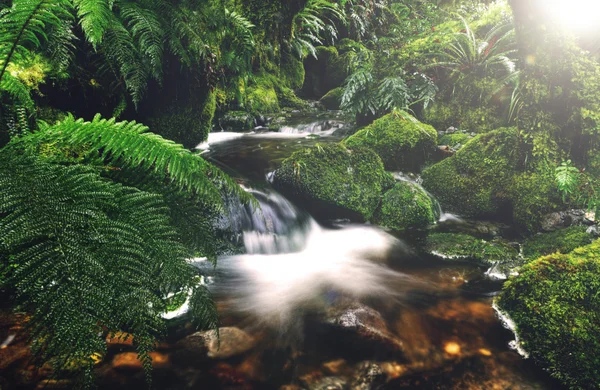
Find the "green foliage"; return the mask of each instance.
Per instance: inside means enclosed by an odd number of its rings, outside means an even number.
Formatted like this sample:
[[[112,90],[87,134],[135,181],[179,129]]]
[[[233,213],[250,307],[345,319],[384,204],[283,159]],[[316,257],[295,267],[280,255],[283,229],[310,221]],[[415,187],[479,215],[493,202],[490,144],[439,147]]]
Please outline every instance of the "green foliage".
[[[590,234],[586,233],[587,227],[583,226],[574,226],[548,233],[539,234],[529,237],[523,244],[523,256],[528,260],[534,260],[544,256],[556,253],[568,254],[577,248],[585,246],[591,243],[594,237]]]
[[[502,310],[507,312],[515,322],[522,346],[535,362],[568,387],[574,389],[586,389],[597,388],[600,384],[600,373],[598,369],[600,362],[600,329],[597,325],[600,320],[600,302],[597,297],[600,286],[600,241],[596,241],[590,245],[576,249],[569,254],[555,254],[541,258],[524,266],[517,277],[510,280],[504,285],[503,294],[497,299],[497,303]]]
[[[446,145],[452,148],[456,148],[457,145],[463,145],[470,140],[471,137],[465,133],[455,132],[457,133],[443,135],[438,141],[438,145]]]
[[[377,224],[398,231],[405,230],[411,228],[424,228],[431,224],[435,223],[438,217],[436,208],[432,200],[426,192],[421,188],[409,182],[400,182],[383,195],[381,206],[377,212],[374,219]]]
[[[337,30],[335,26],[336,21],[344,21],[344,16],[336,3],[325,0],[308,0],[304,6],[292,19],[289,45],[292,51],[301,59],[307,55],[311,55],[317,58],[317,52],[314,45],[323,45],[325,38],[326,33],[333,39],[337,38]]]
[[[95,48],[103,41],[104,34],[109,27],[112,16],[112,1],[102,0],[72,0],[77,11],[77,16],[82,29],[85,34],[86,38],[93,46]]]
[[[559,191],[561,192],[563,201],[565,201],[567,197],[572,195],[576,189],[579,179],[579,170],[571,164],[571,160],[567,160],[562,162],[555,170],[555,178]]]
[[[430,126],[422,123],[405,112],[394,112],[379,119],[356,133],[343,142],[349,147],[365,147],[374,150],[381,158],[387,170],[407,170],[418,171],[429,155],[436,148],[437,132]]]
[[[0,254],[11,261],[0,264],[3,286],[14,289],[20,309],[31,314],[30,329],[34,350],[43,361],[51,360],[59,372],[78,361],[87,385],[93,380],[94,356],[106,354],[105,335],[120,331],[132,334],[141,360],[148,376],[152,366],[148,353],[154,348],[157,338],[164,336],[165,324],[160,315],[168,308],[167,296],[191,290],[191,313],[202,327],[216,327],[216,310],[205,288],[199,284],[192,267],[186,262],[186,258],[199,252],[214,258],[209,242],[215,239],[209,223],[210,214],[222,209],[222,192],[231,192],[246,202],[250,197],[220,171],[180,146],[147,132],[147,128],[134,122],[117,122],[98,118],[86,123],[70,116],[53,125],[41,123],[39,131],[15,139],[0,151]]]
[[[307,201],[325,206],[331,211],[337,207],[355,213],[359,219],[370,219],[378,206],[383,183],[388,180],[381,161],[375,153],[367,149],[356,149],[348,150],[344,146],[336,144],[327,144],[296,152],[282,162],[281,166],[275,173],[274,185],[293,197],[299,197]]]
[[[518,251],[508,244],[498,240],[488,241],[476,238],[470,235],[451,233],[433,233],[427,236],[426,249],[428,252],[445,260],[457,260],[474,261],[482,265],[493,266],[495,263],[511,261],[519,257]]]

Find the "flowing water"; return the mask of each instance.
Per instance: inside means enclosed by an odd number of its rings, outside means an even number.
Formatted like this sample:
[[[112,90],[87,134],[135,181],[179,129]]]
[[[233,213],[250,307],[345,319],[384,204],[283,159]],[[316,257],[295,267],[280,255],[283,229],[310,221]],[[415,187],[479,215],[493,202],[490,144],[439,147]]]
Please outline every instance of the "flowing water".
[[[317,142],[337,142],[340,138],[330,130],[344,125],[333,121],[324,126],[309,120],[301,124],[281,127],[281,132],[258,131],[250,134],[211,134],[208,145],[203,146],[205,156],[241,180],[259,201],[259,209],[232,202],[226,224],[235,231],[244,254],[219,257],[217,269],[199,258],[194,263],[206,277],[205,282],[216,298],[223,326],[243,331],[246,336],[238,339],[221,332],[221,352],[211,352],[217,356],[241,348],[237,353],[211,360],[190,356],[177,359],[176,341],[195,331],[187,324],[177,326],[181,329],[162,350],[169,364],[155,368],[156,388],[257,389],[475,389],[555,389],[560,387],[508,346],[514,337],[496,316],[491,304],[502,283],[486,278],[486,270],[469,264],[443,262],[425,254],[421,249],[424,233],[394,234],[373,226],[342,221],[324,221],[303,211],[302,205],[295,205],[269,187],[267,178],[281,160],[300,148],[311,147]],[[101,388],[133,388],[142,377],[107,368],[101,376]],[[456,230],[469,224],[441,211],[439,229]],[[415,180],[399,174],[397,180]],[[317,134],[322,138],[307,137],[308,133]]]

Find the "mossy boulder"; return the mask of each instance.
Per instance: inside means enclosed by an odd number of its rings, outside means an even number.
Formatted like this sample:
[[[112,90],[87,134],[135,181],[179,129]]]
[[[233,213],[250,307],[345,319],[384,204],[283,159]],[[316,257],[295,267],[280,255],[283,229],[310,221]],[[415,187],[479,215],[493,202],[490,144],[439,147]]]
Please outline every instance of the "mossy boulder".
[[[319,100],[324,107],[329,110],[339,110],[341,105],[343,93],[344,93],[344,89],[342,87],[338,87],[331,90],[326,94]]]
[[[446,145],[454,149],[458,146],[462,146],[472,138],[469,134],[461,132],[451,134],[446,134],[439,138],[438,143],[440,145]]]
[[[256,127],[256,121],[253,115],[247,112],[243,111],[229,111],[221,116],[218,120],[219,126],[221,129],[225,131],[242,132],[250,130]]]
[[[279,101],[275,88],[269,80],[261,78],[257,78],[253,84],[246,89],[246,106],[249,111],[254,114],[276,113],[280,110]]]
[[[377,120],[345,140],[345,144],[349,147],[366,147],[375,151],[381,158],[387,170],[405,170],[418,171],[431,152],[435,150],[437,142],[437,133],[433,127],[422,123],[408,114],[391,113]]]
[[[192,148],[205,141],[212,127],[216,108],[216,94],[213,90],[195,93],[191,92],[189,96],[182,96],[178,99],[171,101],[166,105],[161,107],[157,107],[154,114],[144,119],[144,123],[148,125],[151,131],[176,142],[181,144],[187,148]]]
[[[282,55],[280,70],[280,74],[283,81],[287,86],[293,90],[297,90],[301,89],[304,83],[305,75],[305,71],[304,67],[303,62],[299,60],[290,54]]]
[[[381,206],[376,215],[375,222],[379,225],[398,231],[410,228],[423,228],[435,222],[439,216],[435,205],[427,193],[421,188],[415,184],[403,181],[398,183],[391,189],[384,194]]]
[[[497,213],[508,198],[506,190],[518,166],[518,141],[516,128],[502,128],[486,134],[479,135],[470,140],[455,155],[429,167],[423,171],[423,186],[438,199],[443,209],[467,217],[473,217],[491,215]]]
[[[527,238],[523,244],[523,256],[528,260],[534,260],[540,257],[556,253],[568,254],[577,248],[590,244],[594,238],[593,235],[586,232],[587,227],[583,226],[575,226],[548,233],[538,234]]]
[[[540,258],[524,266],[518,276],[506,282],[502,294],[496,301],[499,308],[510,316],[515,323],[521,346],[527,351],[535,362],[568,387],[575,389],[600,389],[600,303],[599,295],[600,287],[600,241],[596,241],[589,245],[576,249],[569,254],[554,254]]]
[[[429,253],[441,259],[450,261],[455,260],[471,261],[482,265],[491,266],[495,265],[499,263],[511,262],[519,258],[519,253],[514,247],[504,241],[498,240],[488,241],[464,234],[452,233],[432,233],[427,238],[425,250]]]
[[[359,148],[350,150],[339,144],[327,144],[308,149],[304,149],[296,152],[282,162],[281,167],[275,172],[273,185],[287,195],[304,203],[309,210],[324,216],[346,216],[356,220],[369,220],[373,215],[379,203],[382,186],[388,181],[388,177],[378,156],[372,150]]]

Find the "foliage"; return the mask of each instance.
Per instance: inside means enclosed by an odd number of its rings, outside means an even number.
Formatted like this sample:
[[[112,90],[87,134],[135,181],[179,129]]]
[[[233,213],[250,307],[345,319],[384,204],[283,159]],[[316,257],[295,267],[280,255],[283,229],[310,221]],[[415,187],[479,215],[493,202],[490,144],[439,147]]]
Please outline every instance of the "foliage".
[[[567,196],[569,196],[573,194],[577,186],[579,179],[579,170],[571,164],[571,160],[561,162],[563,163],[555,169],[555,177],[558,188],[562,195],[563,201],[565,201]]]
[[[435,223],[438,217],[436,208],[432,200],[429,196],[423,189],[416,185],[408,182],[400,182],[383,195],[381,207],[377,212],[374,219],[377,224],[398,231],[413,228],[424,228],[431,224]]]
[[[577,248],[585,246],[591,243],[593,239],[592,235],[586,232],[587,226],[574,226],[552,232],[539,234],[527,238],[523,244],[523,256],[528,260],[535,260],[541,257],[556,253],[568,254]]]
[[[430,126],[422,123],[405,112],[394,112],[379,119],[356,133],[343,142],[349,147],[365,147],[374,150],[381,158],[387,170],[404,170],[419,171],[421,166],[435,149],[437,142],[437,132]]]
[[[337,30],[335,26],[335,21],[344,21],[344,16],[336,3],[325,0],[308,0],[303,8],[298,13],[294,15],[291,25],[291,32],[289,45],[292,51],[298,58],[302,59],[308,54],[317,57],[317,53],[315,49],[315,45],[324,45],[325,33],[332,39],[337,38]]]
[[[596,298],[600,287],[600,263],[598,259],[600,248],[600,241],[595,241],[590,245],[576,249],[569,254],[554,254],[541,258],[524,266],[517,277],[510,280],[504,285],[503,293],[497,300],[498,306],[509,314],[515,323],[523,347],[534,361],[567,386],[574,389],[586,389],[595,388],[600,385],[600,375],[598,368],[600,361],[600,329],[597,325],[600,320],[600,301]]]
[[[2,263],[2,273],[9,276],[3,283],[15,290],[20,309],[32,315],[30,332],[35,350],[43,360],[52,360],[59,370],[76,361],[81,362],[86,382],[92,381],[93,356],[105,355],[105,334],[123,331],[132,334],[141,360],[148,376],[151,368],[149,353],[154,347],[157,338],[164,334],[165,325],[161,315],[166,309],[166,296],[192,289],[192,313],[201,326],[216,327],[216,311],[206,289],[199,284],[185,258],[203,248],[202,243],[215,238],[177,213],[200,212],[206,221],[206,208],[222,209],[222,191],[229,191],[246,200],[250,197],[220,171],[180,146],[147,132],[147,128],[134,122],[117,122],[98,118],[86,123],[70,116],[54,125],[41,123],[39,131],[15,139],[0,151],[0,233],[0,256],[11,260],[9,264]],[[196,233],[182,234],[182,227]]]
[[[388,179],[385,173],[382,162],[374,152],[368,149],[360,148],[349,150],[338,144],[319,145],[312,149],[304,149],[296,152],[282,162],[274,177],[274,185],[290,196],[307,201],[309,207],[318,210],[320,215],[327,213],[344,215],[366,220],[370,219],[378,206],[383,183]]]

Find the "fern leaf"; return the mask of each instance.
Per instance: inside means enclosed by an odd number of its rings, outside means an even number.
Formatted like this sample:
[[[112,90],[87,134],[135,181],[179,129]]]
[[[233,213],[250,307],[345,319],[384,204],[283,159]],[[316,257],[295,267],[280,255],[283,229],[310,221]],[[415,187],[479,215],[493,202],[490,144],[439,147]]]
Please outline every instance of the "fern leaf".
[[[96,49],[99,44],[102,43],[105,32],[109,27],[113,16],[110,2],[107,0],[72,0],[76,8],[79,21],[86,38],[92,45]]]

